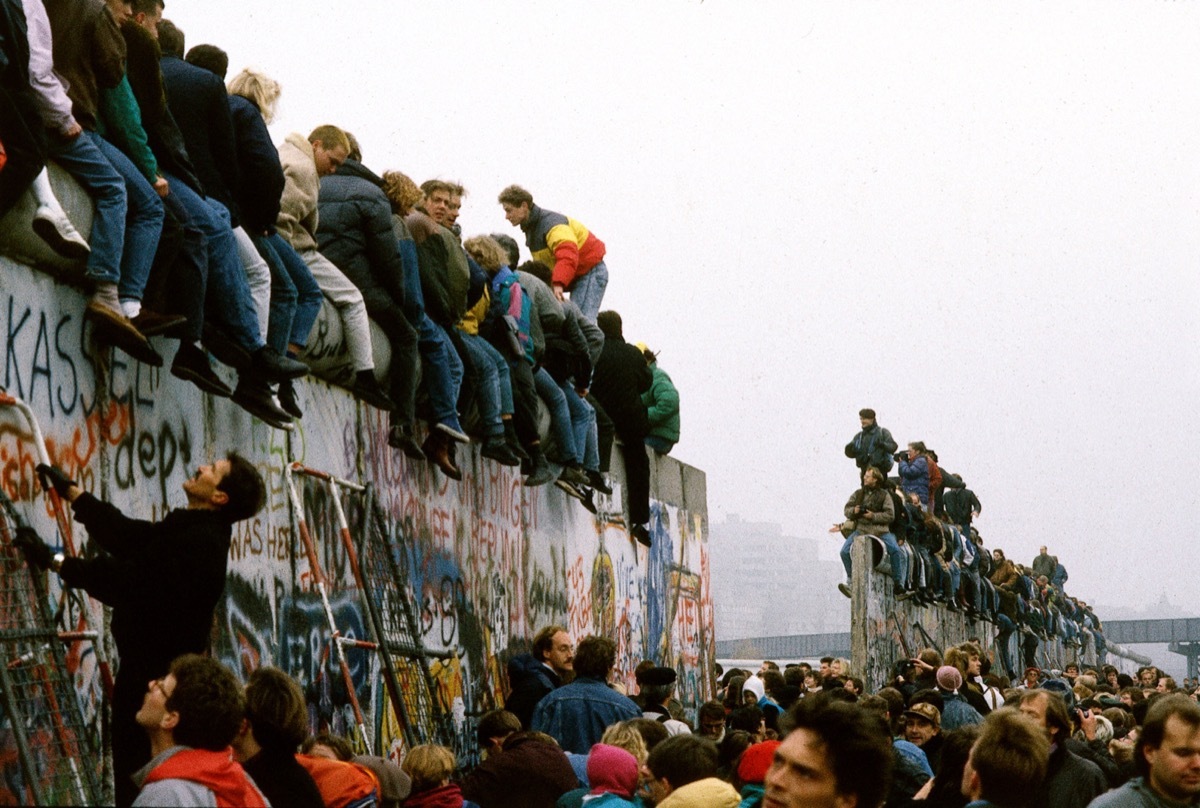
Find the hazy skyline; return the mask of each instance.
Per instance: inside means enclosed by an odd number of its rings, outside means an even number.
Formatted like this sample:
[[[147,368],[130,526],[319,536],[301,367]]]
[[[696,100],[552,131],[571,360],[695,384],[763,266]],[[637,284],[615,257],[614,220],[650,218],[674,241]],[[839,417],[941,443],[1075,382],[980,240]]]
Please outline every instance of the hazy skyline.
[[[461,220],[465,234],[509,232],[494,196],[511,181],[527,186],[540,204],[580,219],[607,243],[610,281],[604,306],[622,312],[629,341],[647,341],[682,393],[683,436],[673,455],[707,472],[709,517],[779,522],[786,534],[837,542],[825,534],[858,479],[842,448],[858,429],[857,409],[871,405],[899,442],[922,439],[979,494],[984,540],[1027,563],[1044,543],[1066,563],[1072,594],[1099,603],[1183,602],[1200,569],[1189,535],[1198,510],[1191,409],[1200,398],[1200,368],[1196,361],[1200,79],[1195,69],[1200,7],[1166,3],[905,3],[607,2],[289,3],[168,0],[166,12],[193,44],[215,43],[230,52],[230,74],[253,64],[285,85],[273,137],[333,122],[357,134],[370,168],[457,179],[469,188]]]

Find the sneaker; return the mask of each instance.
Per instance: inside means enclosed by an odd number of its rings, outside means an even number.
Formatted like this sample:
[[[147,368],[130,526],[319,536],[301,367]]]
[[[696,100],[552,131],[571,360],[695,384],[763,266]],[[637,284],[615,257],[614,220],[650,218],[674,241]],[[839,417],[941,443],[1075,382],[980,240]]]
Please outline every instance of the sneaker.
[[[837,585],[838,590],[845,596],[850,599],[852,593],[848,584],[843,582]]]
[[[171,373],[178,378],[190,382],[210,395],[227,398],[232,395],[232,391],[213,371],[207,356],[201,349],[190,343],[181,343],[171,366]]]
[[[502,436],[494,436],[486,439],[481,450],[482,456],[492,459],[505,466],[515,467],[520,465],[520,460],[511,450],[507,442]]]
[[[278,390],[278,398],[280,406],[291,416],[296,419],[303,418],[303,413],[298,404],[296,393],[294,386],[290,380],[284,380],[279,383]]]
[[[559,479],[577,486],[584,486],[588,484],[588,479],[582,470],[577,465],[566,465],[563,469],[559,476]]]
[[[607,496],[611,496],[613,491],[602,473],[597,470],[585,470],[588,485],[592,488]]]
[[[630,535],[639,543],[649,548],[652,544],[652,540],[647,528],[643,525],[634,525],[630,530]]]
[[[561,478],[555,481],[555,485],[564,491],[569,496],[582,501],[584,497],[581,491],[572,484],[564,481]]]
[[[56,252],[66,258],[76,261],[86,260],[90,254],[90,247],[88,243],[76,229],[63,211],[54,209],[49,206],[44,205],[37,208],[32,223],[32,230]]]
[[[899,591],[895,596],[895,600],[898,602],[903,602],[915,596],[916,592],[912,590],[906,591]]]
[[[457,422],[449,423],[444,421],[436,423],[435,429],[439,430],[450,438],[460,443],[469,444],[471,441],[470,437],[461,431],[461,427]]]
[[[592,489],[585,487],[578,488],[582,492],[581,502],[585,508],[593,514],[598,514],[598,510],[594,500],[594,493]]]
[[[289,379],[300,378],[308,374],[309,370],[308,366],[302,362],[283,356],[269,346],[264,345],[252,354],[252,367],[266,382],[278,382]]]
[[[96,337],[102,342],[116,347],[135,359],[153,367],[160,367],[164,364],[162,356],[152,347],[147,339],[120,311],[119,304],[112,306],[97,293],[88,303],[85,312],[85,317],[92,320]]]
[[[358,371],[353,386],[349,389],[355,397],[367,404],[381,410],[390,412],[395,409],[395,403],[379,385],[375,378],[372,370]]]
[[[251,381],[242,377],[232,395],[232,401],[254,416],[275,428],[289,431],[294,428],[290,416],[276,404],[265,381],[258,379]]]
[[[387,441],[389,446],[400,450],[407,456],[415,460],[427,460],[426,456],[421,447],[415,440],[410,427],[397,424],[390,427]]]

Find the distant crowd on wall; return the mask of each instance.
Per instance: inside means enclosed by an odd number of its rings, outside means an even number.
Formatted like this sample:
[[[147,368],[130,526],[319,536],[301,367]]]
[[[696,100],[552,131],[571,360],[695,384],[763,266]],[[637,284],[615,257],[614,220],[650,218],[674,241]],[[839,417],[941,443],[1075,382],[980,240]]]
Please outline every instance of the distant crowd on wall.
[[[1010,682],[974,642],[896,662],[894,678],[876,693],[867,693],[846,659],[823,658],[818,665],[764,661],[757,671],[714,668],[720,689],[689,717],[676,697],[677,670],[646,659],[635,669],[636,691],[630,693],[613,677],[617,648],[612,638],[590,635],[575,643],[564,627],[551,624],[532,637],[531,651],[510,658],[504,707],[483,713],[473,725],[482,760],[475,767],[461,767],[451,748],[429,743],[405,749],[393,760],[356,754],[353,739],[307,734],[305,701],[299,685],[276,668],[257,669],[244,687],[216,660],[189,654],[176,660],[165,677],[148,683],[137,721],[149,736],[155,756],[137,775],[137,805],[413,806],[420,808],[649,808],[843,808],[850,805],[895,808],[1110,808],[1195,805],[1200,801],[1200,712],[1196,682],[1177,683],[1152,666],[1142,667],[1136,680],[1108,666],[1044,671],[1030,666],[1019,682]]]
[[[294,381],[310,372],[306,360],[323,300],[335,307],[354,372],[342,381],[360,401],[389,413],[388,445],[459,480],[454,446],[477,441],[484,457],[520,469],[526,485],[554,483],[594,512],[594,493],[612,494],[607,474],[615,436],[623,448],[631,535],[649,546],[648,451],[667,454],[679,439],[679,395],[650,347],[626,343],[620,315],[600,308],[609,279],[604,242],[580,221],[537,205],[531,193],[516,184],[501,190],[497,200],[508,222],[521,230],[531,260],[521,263],[518,243],[505,233],[463,238],[457,221],[466,189],[438,178],[418,185],[401,171],[372,172],[353,134],[327,124],[274,145],[267,130],[282,91],[279,83],[259,71],[244,69],[225,83],[229,58],[219,47],[203,43],[185,51],[184,33],[164,17],[160,0],[0,0],[0,216],[29,193],[35,201],[31,229],[59,254],[82,265],[90,294],[85,313],[95,338],[153,366],[165,363],[151,336],[178,341],[170,372],[212,396],[226,397],[274,428],[289,429],[303,414]],[[94,219],[88,239],[80,234],[55,197],[46,162],[63,167],[93,197]],[[386,336],[392,358],[381,385],[369,326],[372,319]],[[232,390],[213,369],[213,357],[237,370]],[[544,442],[538,428],[539,401],[550,412],[550,432]],[[419,420],[429,425],[422,441]]]
[[[875,411],[869,408],[859,411],[861,429],[845,447],[846,456],[856,461],[861,482],[846,501],[843,520],[829,530],[845,537],[841,552],[847,580],[838,587],[849,598],[853,539],[863,533],[878,538],[887,549],[895,599],[923,604],[937,603],[950,610],[964,612],[969,618],[995,623],[1003,670],[1015,678],[1017,662],[1009,658],[1008,643],[1014,632],[1019,632],[1024,666],[1035,666],[1038,641],[1054,637],[1081,656],[1091,647],[1102,665],[1105,661],[1106,646],[1101,622],[1087,602],[1066,593],[1067,567],[1044,546],[1028,566],[1012,561],[998,546],[989,552],[978,529],[972,524],[983,508],[977,496],[961,476],[941,467],[937,453],[920,441],[910,442],[902,452],[889,431],[878,424]],[[888,477],[894,465],[899,476]]]

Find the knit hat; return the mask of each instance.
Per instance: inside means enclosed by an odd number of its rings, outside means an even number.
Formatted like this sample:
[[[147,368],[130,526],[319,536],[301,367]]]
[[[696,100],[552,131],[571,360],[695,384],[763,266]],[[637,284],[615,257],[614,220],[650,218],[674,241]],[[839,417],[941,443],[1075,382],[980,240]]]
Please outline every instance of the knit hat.
[[[961,673],[956,667],[949,665],[944,665],[937,670],[936,678],[939,688],[951,692],[956,691],[961,687],[963,682]]]
[[[1056,678],[1051,678],[1040,684],[1041,689],[1048,691],[1057,695],[1062,698],[1069,710],[1074,709],[1076,701],[1075,695],[1070,685],[1064,680]]]
[[[754,693],[756,697],[756,702],[761,700],[765,694],[765,687],[763,681],[755,676],[746,679],[743,686],[743,692],[750,691]]]
[[[767,771],[772,763],[775,751],[780,745],[780,741],[765,741],[751,745],[745,750],[737,767],[737,777],[744,784],[760,784],[764,782]]]
[[[639,770],[637,759],[625,749],[605,744],[596,744],[591,750],[587,760],[587,777],[591,787],[590,794],[595,795],[610,793],[627,798],[631,798],[638,784]]]

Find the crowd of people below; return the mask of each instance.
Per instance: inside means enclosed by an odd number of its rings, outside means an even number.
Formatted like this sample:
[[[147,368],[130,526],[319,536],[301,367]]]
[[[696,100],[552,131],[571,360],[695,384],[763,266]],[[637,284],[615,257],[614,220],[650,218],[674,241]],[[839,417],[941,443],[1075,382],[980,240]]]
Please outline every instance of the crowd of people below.
[[[963,612],[971,619],[992,622],[997,630],[996,644],[1002,654],[1000,663],[1009,676],[1015,678],[1018,664],[1035,665],[1039,640],[1055,638],[1081,656],[1092,649],[1101,665],[1105,662],[1106,646],[1101,622],[1087,602],[1066,593],[1067,569],[1044,545],[1028,567],[1013,561],[998,546],[989,552],[974,522],[981,512],[980,501],[961,476],[939,466],[938,454],[917,440],[901,452],[889,431],[878,424],[874,410],[864,409],[859,412],[861,430],[845,447],[846,456],[854,459],[860,471],[860,484],[844,505],[844,519],[829,530],[845,537],[841,553],[847,580],[838,587],[848,598],[851,593],[851,552],[855,539],[862,534],[874,537],[884,544],[890,565],[895,600],[940,605],[949,610]],[[1023,660],[1011,660],[1008,648],[1013,633],[1019,633]],[[887,477],[895,463],[898,476]]]
[[[1200,706],[1196,681],[1181,686],[1151,665],[1138,670],[1137,680],[1110,667],[1043,671],[1030,666],[1019,683],[1009,680],[975,642],[898,661],[891,681],[876,693],[867,693],[845,659],[823,658],[818,665],[764,661],[757,671],[715,668],[719,690],[689,718],[675,695],[677,671],[646,659],[635,671],[637,691],[629,695],[614,675],[616,647],[611,638],[589,635],[575,647],[563,626],[547,626],[533,637],[531,652],[511,658],[505,707],[486,712],[473,724],[482,762],[463,769],[450,748],[431,743],[403,749],[399,762],[355,753],[350,741],[325,733],[308,736],[305,699],[299,685],[278,669],[258,668],[243,687],[220,662],[192,654],[177,658],[164,678],[149,682],[136,720],[149,736],[154,757],[134,778],[140,790],[133,805],[167,805],[410,806],[417,808],[693,808],[1088,808],[1200,805]]]
[[[555,484],[595,513],[595,492],[613,493],[606,474],[615,437],[624,454],[631,536],[649,546],[649,450],[665,455],[679,439],[679,393],[649,347],[626,343],[619,313],[600,309],[609,278],[605,244],[580,221],[539,206],[530,192],[515,184],[500,191],[497,200],[508,222],[522,232],[531,260],[521,263],[518,242],[504,233],[463,238],[457,221],[466,189],[438,178],[418,185],[401,171],[372,172],[354,135],[335,125],[322,125],[275,145],[267,129],[282,91],[279,83],[259,71],[244,69],[226,82],[229,56],[214,44],[185,48],[184,32],[163,17],[163,0],[0,0],[0,216],[29,190],[37,203],[31,229],[64,257],[82,263],[91,293],[85,312],[95,337],[152,366],[164,361],[148,338],[157,335],[179,341],[170,372],[210,395],[226,397],[271,426],[287,430],[304,415],[294,381],[308,373],[314,326],[324,300],[337,312],[353,373],[342,381],[360,401],[389,413],[389,445],[459,481],[455,445],[478,441],[484,457],[520,469],[526,485]],[[95,210],[90,237],[82,238],[53,194],[46,162],[65,168],[93,198]],[[370,321],[385,334],[392,356],[385,375],[375,367]],[[232,390],[213,369],[213,356],[237,370]],[[551,415],[545,446],[538,428],[539,405]],[[418,418],[428,423],[427,437],[419,441]]]

